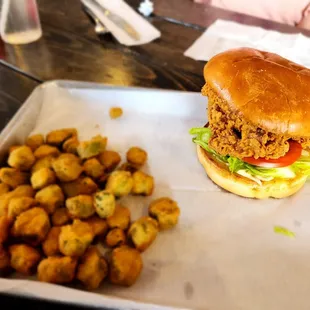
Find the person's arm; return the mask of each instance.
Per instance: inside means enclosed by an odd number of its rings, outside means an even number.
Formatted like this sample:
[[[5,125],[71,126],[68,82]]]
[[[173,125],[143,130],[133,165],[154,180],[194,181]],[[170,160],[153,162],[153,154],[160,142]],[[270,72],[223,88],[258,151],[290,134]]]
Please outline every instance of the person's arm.
[[[310,30],[310,4],[308,4],[308,5],[303,12],[303,16],[299,23],[298,22],[297,27],[301,28],[308,29]]]
[[[250,1],[246,0],[193,0],[194,2],[207,4],[224,9],[244,14],[255,16],[260,18],[269,19],[278,22],[287,24],[306,29],[310,29],[310,0],[256,0],[252,1],[250,6]]]

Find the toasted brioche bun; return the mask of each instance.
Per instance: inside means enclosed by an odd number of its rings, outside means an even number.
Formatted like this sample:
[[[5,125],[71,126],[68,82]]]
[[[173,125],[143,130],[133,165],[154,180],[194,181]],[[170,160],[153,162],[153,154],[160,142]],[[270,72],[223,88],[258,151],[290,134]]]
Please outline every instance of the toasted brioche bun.
[[[215,56],[204,66],[204,77],[207,83],[218,95],[226,101],[232,112],[239,112],[245,120],[260,128],[272,133],[290,136],[291,137],[310,137],[310,70],[277,55],[248,48],[240,48],[226,51]]]
[[[197,145],[197,150],[198,158],[210,179],[216,184],[222,188],[237,195],[249,198],[265,199],[266,198],[282,198],[290,196],[294,194],[302,188],[306,181],[307,177],[301,175],[297,176],[293,179],[277,179],[267,182],[262,182],[262,186],[251,180],[229,171],[226,166],[223,165],[218,162],[201,147]]]

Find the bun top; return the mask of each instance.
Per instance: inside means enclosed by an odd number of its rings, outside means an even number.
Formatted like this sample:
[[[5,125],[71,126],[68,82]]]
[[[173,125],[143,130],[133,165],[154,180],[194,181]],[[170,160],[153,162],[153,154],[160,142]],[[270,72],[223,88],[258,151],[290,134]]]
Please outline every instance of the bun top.
[[[273,133],[295,137],[310,137],[310,70],[275,54],[248,48],[240,48],[226,51],[215,56],[204,66],[204,77],[208,85],[221,97],[226,101],[229,107],[232,112],[240,112],[245,119],[256,126]]]

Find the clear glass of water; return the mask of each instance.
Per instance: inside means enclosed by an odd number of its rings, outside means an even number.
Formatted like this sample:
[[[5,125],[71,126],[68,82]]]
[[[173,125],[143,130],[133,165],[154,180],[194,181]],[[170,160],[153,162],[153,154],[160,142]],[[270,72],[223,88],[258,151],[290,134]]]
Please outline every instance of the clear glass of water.
[[[10,44],[26,44],[38,40],[42,35],[42,31],[39,16],[37,4],[36,0],[3,0],[1,14],[0,28],[0,32],[2,40]]]

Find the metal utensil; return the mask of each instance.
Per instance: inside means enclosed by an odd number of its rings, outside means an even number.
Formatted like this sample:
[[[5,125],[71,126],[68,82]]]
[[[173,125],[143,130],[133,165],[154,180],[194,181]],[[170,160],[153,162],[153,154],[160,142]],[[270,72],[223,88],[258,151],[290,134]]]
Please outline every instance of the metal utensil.
[[[86,12],[93,20],[95,23],[95,32],[100,35],[108,33],[109,31],[104,25],[98,18],[92,10],[87,7],[88,6],[83,5],[83,8]]]
[[[141,38],[140,37],[139,33],[134,29],[132,25],[131,25],[125,20],[123,18],[104,7],[95,0],[88,0],[88,2],[92,3],[99,10],[111,21],[117,26],[123,30],[132,38],[136,41],[137,41]]]

